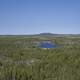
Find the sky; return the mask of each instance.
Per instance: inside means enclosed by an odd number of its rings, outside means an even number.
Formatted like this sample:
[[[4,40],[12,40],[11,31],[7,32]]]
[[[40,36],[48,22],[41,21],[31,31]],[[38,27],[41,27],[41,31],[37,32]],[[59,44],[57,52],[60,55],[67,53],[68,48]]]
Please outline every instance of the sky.
[[[31,34],[46,33],[50,33],[67,34],[80,34],[80,0],[0,0],[0,35],[11,34]]]

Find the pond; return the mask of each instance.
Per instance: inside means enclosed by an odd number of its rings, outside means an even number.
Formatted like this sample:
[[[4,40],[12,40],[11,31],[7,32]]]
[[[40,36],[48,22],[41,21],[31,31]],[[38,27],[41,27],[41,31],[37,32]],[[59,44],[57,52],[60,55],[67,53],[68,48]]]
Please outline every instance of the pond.
[[[38,47],[41,48],[55,48],[56,46],[56,45],[52,43],[42,42],[40,43],[39,43]]]

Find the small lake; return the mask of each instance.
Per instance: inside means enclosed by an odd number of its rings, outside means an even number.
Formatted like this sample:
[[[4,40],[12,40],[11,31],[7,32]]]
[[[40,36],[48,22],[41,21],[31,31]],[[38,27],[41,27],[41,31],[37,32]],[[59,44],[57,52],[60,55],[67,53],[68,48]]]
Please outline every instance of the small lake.
[[[52,43],[42,42],[40,43],[39,43],[38,47],[41,48],[55,48],[56,46],[56,45]]]

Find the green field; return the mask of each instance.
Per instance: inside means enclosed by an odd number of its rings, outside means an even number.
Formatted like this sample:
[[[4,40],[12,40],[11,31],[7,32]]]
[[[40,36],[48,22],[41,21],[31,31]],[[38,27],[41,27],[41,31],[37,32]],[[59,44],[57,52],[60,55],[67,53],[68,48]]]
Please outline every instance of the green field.
[[[75,38],[61,37],[44,37],[36,36],[38,37],[17,36],[0,36],[0,80],[80,80],[80,38],[74,37]],[[44,40],[49,40],[57,45],[57,48],[49,49],[44,50],[44,49],[37,48],[35,42],[46,41]]]

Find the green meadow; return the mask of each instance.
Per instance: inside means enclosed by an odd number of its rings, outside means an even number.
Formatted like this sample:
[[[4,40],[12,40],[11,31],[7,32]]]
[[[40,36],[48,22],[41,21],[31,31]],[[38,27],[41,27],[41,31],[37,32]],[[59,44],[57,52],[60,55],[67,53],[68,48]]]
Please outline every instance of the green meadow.
[[[80,38],[74,37],[75,38],[61,37],[41,37],[19,36],[1,36],[0,39],[0,80],[80,80]],[[52,42],[53,43],[55,43],[57,47],[55,48],[49,49],[45,49],[39,48],[36,46],[36,42],[45,41],[46,39]]]

